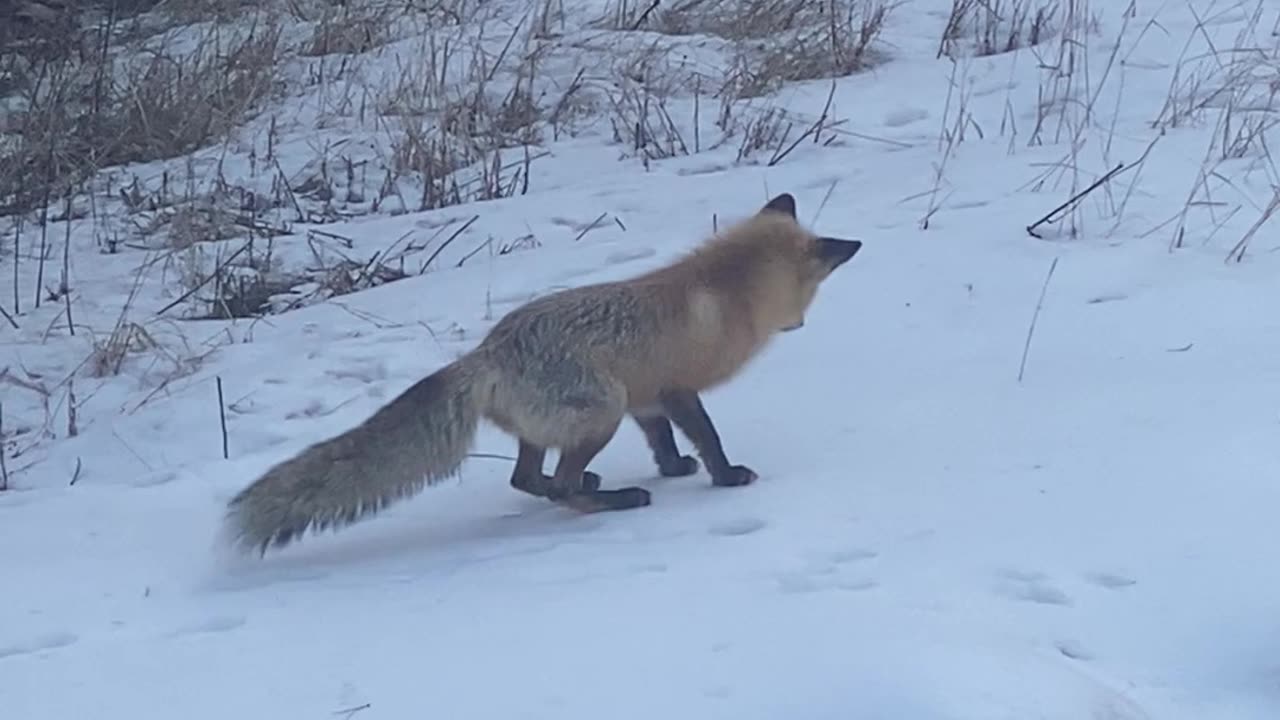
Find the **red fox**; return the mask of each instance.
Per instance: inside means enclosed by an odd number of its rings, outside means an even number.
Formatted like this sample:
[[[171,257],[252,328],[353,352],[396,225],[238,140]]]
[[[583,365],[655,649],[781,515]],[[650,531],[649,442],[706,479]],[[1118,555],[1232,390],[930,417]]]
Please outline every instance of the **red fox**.
[[[272,468],[229,501],[227,519],[235,543],[263,554],[306,533],[348,525],[457,472],[469,451],[480,419],[485,418],[518,440],[518,456],[509,482],[514,488],[582,512],[632,509],[650,504],[650,493],[640,486],[601,490],[601,478],[586,468],[629,415],[643,432],[660,474],[669,477],[694,475],[700,463],[676,447],[673,424],[691,441],[715,486],[743,486],[758,478],[749,467],[730,463],[698,393],[731,379],[776,333],[799,328],[821,282],[860,250],[862,241],[816,236],[797,223],[794,197],[781,193],[759,210],[677,261],[633,278],[559,291],[531,301],[501,318],[475,349],[414,384],[351,431],[314,444]],[[560,452],[553,475],[543,474],[544,455],[552,447]]]

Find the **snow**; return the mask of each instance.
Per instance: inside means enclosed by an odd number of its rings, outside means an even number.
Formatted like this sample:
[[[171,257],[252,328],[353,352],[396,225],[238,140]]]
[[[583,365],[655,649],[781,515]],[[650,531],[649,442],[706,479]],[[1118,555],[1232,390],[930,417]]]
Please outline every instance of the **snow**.
[[[422,213],[372,215],[318,227],[353,239],[352,257],[366,257],[410,231],[425,238],[446,219],[480,217],[430,272],[258,321],[147,321],[156,340],[201,358],[176,373],[162,354],[132,356],[118,377],[75,376],[78,434],[68,438],[66,382],[89,352],[89,332],[68,337],[59,302],[25,309],[0,345],[0,369],[51,389],[47,414],[38,392],[2,384],[9,491],[0,493],[0,709],[10,718],[413,718],[777,718],[1270,720],[1280,714],[1280,565],[1275,562],[1280,479],[1280,246],[1265,225],[1240,263],[1223,258],[1262,213],[1277,177],[1260,156],[1220,162],[1215,206],[1193,206],[1181,248],[1169,242],[1216,136],[1217,111],[1172,129],[1153,128],[1183,57],[1235,42],[1253,5],[1141,3],[1120,38],[1125,3],[1094,3],[1099,22],[1088,51],[1095,79],[1120,45],[1078,159],[1084,184],[1155,144],[1145,165],[1084,201],[1076,238],[1049,227],[1035,240],[1024,229],[1072,194],[1067,181],[1034,182],[1071,153],[1065,140],[1028,148],[1041,70],[1027,50],[961,62],[956,96],[947,99],[952,63],[933,58],[946,4],[904,3],[885,34],[892,51],[885,65],[838,82],[832,108],[848,121],[838,143],[804,143],[778,165],[735,164],[736,144],[642,167],[602,133],[548,143],[525,195]],[[591,466],[611,485],[640,483],[654,492],[650,508],[582,517],[511,490],[505,459],[472,457],[461,476],[339,533],[313,536],[263,559],[229,555],[218,533],[226,500],[273,463],[357,423],[415,380],[473,346],[502,313],[549,289],[628,276],[677,257],[713,229],[786,190],[818,232],[862,239],[865,249],[823,286],[802,330],[783,335],[735,381],[704,396],[731,459],[761,474],[749,488],[712,489],[706,475],[658,480],[640,432],[628,423]],[[109,333],[133,283],[142,253],[98,254],[91,231],[75,232],[71,265],[78,325]],[[974,124],[950,153],[927,230],[941,128],[954,125],[960,93]],[[787,86],[778,102],[815,118],[830,86],[820,81]],[[486,241],[532,233],[541,246],[457,261]],[[140,323],[178,294],[158,281],[146,283],[134,312]],[[512,456],[514,441],[484,425],[474,451]],[[216,382],[223,382],[230,459],[223,459]],[[1021,382],[1018,368],[1041,290],[1045,289]],[[1016,115],[1017,139],[999,132],[1008,112]],[[306,253],[301,230],[280,252]],[[10,307],[9,265],[0,297]]]

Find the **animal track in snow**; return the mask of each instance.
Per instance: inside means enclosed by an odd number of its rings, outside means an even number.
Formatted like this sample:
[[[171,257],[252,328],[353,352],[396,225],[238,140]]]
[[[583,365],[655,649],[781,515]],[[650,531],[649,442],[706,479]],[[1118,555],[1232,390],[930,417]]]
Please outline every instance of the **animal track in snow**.
[[[311,399],[304,407],[290,411],[285,414],[285,419],[296,419],[302,417],[315,417],[320,416],[325,413],[325,404],[320,399]]]
[[[807,189],[821,189],[824,193],[833,186],[848,177],[844,173],[836,174],[816,175],[802,185]]]
[[[886,126],[891,127],[901,127],[927,119],[929,115],[928,111],[922,108],[906,107],[902,107],[891,111],[886,114],[883,121]]]
[[[1094,654],[1074,640],[1061,640],[1055,643],[1055,647],[1063,656],[1074,660],[1087,661],[1094,659]]]
[[[789,594],[799,594],[829,590],[840,590],[854,592],[860,592],[870,590],[880,586],[876,580],[865,577],[842,577],[837,573],[828,570],[811,572],[789,572],[781,574],[777,581],[778,587],[781,592]]]
[[[947,206],[949,210],[955,211],[958,210],[975,209],[984,207],[990,204],[985,200],[974,200],[972,201],[964,201],[951,204]]]
[[[981,87],[974,88],[973,97],[984,97],[1004,91],[1008,91],[1016,88],[1016,84],[1008,81],[996,81]]]
[[[249,567],[242,570],[236,570],[210,580],[203,585],[208,589],[217,592],[242,592],[284,583],[312,583],[324,580],[329,576],[328,572],[312,568],[274,569],[267,570]]]
[[[858,547],[815,553],[802,570],[785,572],[778,579],[779,590],[786,593],[803,593],[823,590],[864,591],[878,587],[879,582],[856,570],[864,563],[878,557],[878,553],[868,549]]]
[[[0,659],[14,656],[30,654],[65,647],[73,644],[79,640],[77,635],[67,632],[51,632],[30,637],[10,644],[0,645]]]
[[[354,360],[352,366],[347,368],[327,369],[323,372],[326,376],[336,379],[355,379],[366,384],[387,379],[387,370],[381,363],[375,360]]]
[[[131,487],[144,488],[167,484],[179,478],[179,474],[175,471],[171,470],[157,471],[143,473],[135,476],[133,480],[128,483]]]
[[[1014,599],[1040,604],[1067,606],[1073,605],[1073,601],[1069,595],[1049,581],[1047,575],[1039,572],[1014,570],[1010,569],[998,573],[1004,581],[999,584],[999,592]]]
[[[1095,585],[1108,590],[1119,590],[1134,585],[1137,581],[1126,576],[1112,573],[1099,572],[1085,574],[1086,580]]]
[[[842,564],[869,560],[878,557],[878,553],[869,549],[859,548],[850,548],[848,549],[835,551],[828,554],[827,557],[832,563]]]
[[[633,249],[618,251],[610,254],[605,258],[605,262],[612,265],[621,264],[651,257],[656,255],[656,250],[650,247],[642,247]]]
[[[303,407],[289,411],[284,417],[289,420],[303,418],[309,418],[324,417],[329,415],[346,405],[350,400],[345,401],[334,405],[330,405],[324,400],[313,398],[306,403]]]
[[[680,176],[688,176],[712,174],[725,171],[729,167],[725,165],[716,163],[714,164],[702,165],[691,167],[680,168],[675,172]]]
[[[535,293],[527,292],[519,292],[507,293],[493,296],[489,301],[495,305],[505,305],[524,304],[533,298]]]
[[[880,585],[877,581],[868,578],[866,579],[852,579],[842,580],[834,583],[833,587],[837,589],[849,591],[863,591],[873,589]]]
[[[550,278],[555,282],[572,282],[582,278],[599,272],[600,268],[595,266],[589,267],[579,267],[566,269],[555,274]]]
[[[736,519],[718,522],[712,525],[708,530],[712,535],[723,536],[740,536],[754,533],[764,528],[766,524],[763,519],[752,517],[744,517]]]
[[[176,636],[226,632],[237,629],[246,623],[246,618],[242,616],[229,616],[214,616],[204,620],[185,625],[175,630],[171,635]]]

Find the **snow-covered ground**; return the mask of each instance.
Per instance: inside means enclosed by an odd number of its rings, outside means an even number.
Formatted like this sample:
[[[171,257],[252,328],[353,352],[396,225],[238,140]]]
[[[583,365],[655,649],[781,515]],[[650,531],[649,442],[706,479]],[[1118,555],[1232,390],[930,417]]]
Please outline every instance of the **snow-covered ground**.
[[[129,310],[169,350],[133,352],[118,375],[92,378],[79,364],[117,321],[143,253],[98,254],[91,228],[73,234],[71,265],[78,333],[69,337],[57,302],[23,312],[0,339],[4,432],[10,488],[0,499],[0,716],[17,719],[468,718],[892,718],[896,720],[1271,720],[1280,716],[1280,253],[1272,225],[1261,226],[1240,263],[1223,258],[1262,216],[1279,179],[1260,142],[1219,161],[1254,99],[1223,91],[1173,126],[1163,110],[1171,93],[1187,108],[1207,99],[1240,57],[1264,58],[1250,71],[1262,90],[1279,75],[1274,3],[1097,3],[1071,102],[1047,114],[1042,143],[1029,147],[1046,72],[1027,50],[953,63],[934,57],[947,3],[915,1],[898,6],[886,31],[887,62],[837,83],[831,114],[846,119],[837,143],[803,143],[777,165],[735,164],[736,144],[642,167],[600,131],[545,144],[526,195],[420,213],[374,215],[320,228],[354,240],[353,257],[367,257],[408,233],[428,238],[443,221],[480,216],[427,273],[254,322],[153,320],[179,292],[149,277]],[[863,239],[865,249],[823,287],[802,331],[784,335],[739,378],[705,398],[731,458],[761,474],[752,487],[713,490],[706,476],[658,480],[639,431],[628,423],[592,466],[610,483],[651,487],[654,505],[634,512],[579,516],[508,488],[513,441],[486,425],[462,476],[338,534],[312,536],[264,559],[228,556],[217,535],[226,500],[273,463],[358,422],[394,394],[474,344],[502,313],[551,288],[625,277],[678,256],[720,225],[786,190],[819,232]],[[1025,228],[1073,195],[1071,165],[1077,192],[1118,164],[1145,160],[1086,197],[1076,217],[1030,235]],[[816,118],[831,87],[822,80],[785,87],[776,102]],[[530,234],[540,246],[458,261],[485,242]],[[223,460],[217,382],[222,381],[230,459]],[[1075,154],[1061,127],[1088,120]],[[966,135],[948,150],[939,132],[960,127]],[[9,308],[11,267],[5,264],[0,297]],[[76,404],[76,435],[68,438],[68,402]]]

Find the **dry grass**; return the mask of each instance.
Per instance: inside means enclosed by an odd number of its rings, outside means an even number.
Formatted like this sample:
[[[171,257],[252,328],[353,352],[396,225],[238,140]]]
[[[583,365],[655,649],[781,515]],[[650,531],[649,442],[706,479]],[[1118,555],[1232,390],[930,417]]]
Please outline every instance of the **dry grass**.
[[[648,0],[618,0],[598,25],[616,30],[644,30],[671,36],[711,36],[731,43],[734,54],[724,77],[725,91],[737,98],[759,97],[774,91],[784,83],[845,76],[864,70],[881,60],[874,46],[895,3],[882,0],[682,0],[666,5]]]
[[[704,150],[698,120],[674,120],[672,102],[694,95],[719,97],[722,107],[767,94],[785,82],[841,76],[869,67],[877,58],[875,44],[891,6],[879,0],[684,0],[668,7],[618,5],[613,24],[645,29],[654,24],[670,35],[714,35],[732,46],[732,58],[718,79],[702,71],[695,89],[673,87],[653,60],[660,44],[639,53],[625,53],[606,79],[583,80],[581,71],[567,88],[543,64],[565,26],[563,5],[546,0],[501,35],[485,34],[481,3],[465,0],[409,5],[389,0],[358,0],[337,4],[316,0],[283,0],[255,13],[253,26],[223,22],[246,8],[239,0],[176,0],[162,3],[127,29],[115,14],[98,24],[77,24],[74,41],[56,53],[17,52],[4,55],[12,68],[21,65],[20,113],[0,130],[0,185],[0,209],[30,211],[91,178],[103,167],[178,157],[224,139],[282,90],[280,70],[290,53],[306,64],[307,83],[322,87],[324,111],[373,122],[386,138],[386,168],[372,209],[419,210],[508,195],[526,188],[528,149],[601,115],[611,124],[617,140],[648,160]],[[420,31],[421,42],[400,60],[399,70],[380,87],[361,87],[356,57],[383,47],[398,34]],[[205,33],[194,46],[169,40],[155,29],[179,21],[204,23]],[[328,199],[337,195],[330,169],[288,199]],[[752,128],[754,147],[768,134],[759,120],[746,118],[720,124],[726,135]],[[280,29],[283,17],[304,23],[309,34],[287,49]],[[119,44],[145,26],[152,34],[132,45]],[[276,161],[270,147],[261,156]],[[299,209],[299,220],[315,220]]]
[[[876,50],[876,44],[892,7],[889,3],[870,0],[831,0],[822,4],[824,12],[817,18],[778,2],[785,13],[775,19],[783,25],[764,36],[742,35],[733,37],[735,48],[734,60],[728,79],[731,94],[740,97],[759,97],[774,92],[786,83],[849,76],[878,64],[883,59]],[[760,20],[752,16],[753,23]]]
[[[681,0],[672,4],[618,0],[595,25],[617,31],[646,31],[653,39],[614,60],[607,96],[613,140],[624,147],[624,156],[641,158],[647,168],[650,161],[702,152],[720,147],[736,138],[738,163],[763,159],[773,165],[791,153],[799,136],[819,142],[832,140],[824,131],[836,124],[824,116],[815,127],[813,118],[801,118],[765,99],[786,83],[842,77],[870,68],[884,58],[876,45],[895,3],[872,0]],[[725,51],[726,62],[716,70],[699,65],[679,43],[681,38],[706,38]],[[710,139],[703,136],[708,129],[714,130]]]
[[[430,210],[468,202],[496,199],[527,191],[529,166],[537,155],[530,149],[541,142],[551,109],[545,96],[535,90],[541,58],[533,31],[522,22],[504,37],[491,40],[482,37],[440,39],[430,33],[415,47],[417,62],[394,74],[392,81],[378,91],[376,103],[381,113],[380,122],[388,142],[387,170],[375,205],[382,208],[390,199],[398,204],[392,211]],[[406,184],[416,189],[416,199],[406,194]],[[496,54],[489,49],[496,42]],[[461,67],[462,78],[455,78]]]
[[[798,116],[763,98],[785,82],[837,77],[865,69],[881,59],[876,44],[892,5],[880,0],[680,0],[672,5],[617,6],[605,24],[623,28],[592,39],[567,22],[563,0],[544,0],[515,17],[479,0],[347,0],[275,0],[251,5],[241,0],[116,1],[116,11],[96,18],[71,13],[19,43],[0,46],[0,87],[19,110],[0,127],[0,213],[26,219],[26,245],[39,244],[42,269],[48,217],[39,211],[59,198],[88,197],[94,234],[105,253],[139,248],[167,253],[166,267],[178,268],[184,316],[230,318],[263,315],[405,277],[414,272],[380,258],[328,257],[287,273],[272,248],[274,238],[292,232],[291,223],[330,223],[366,212],[415,212],[527,193],[542,143],[604,123],[626,155],[652,161],[736,144],[738,162],[782,162],[801,142],[831,142],[838,120]],[[262,110],[283,93],[302,94],[317,106],[315,156],[299,169],[296,149],[281,157],[280,143],[297,138],[297,127],[280,130],[286,112],[263,117]],[[714,49],[694,62],[672,51],[677,42],[710,35]],[[162,177],[102,172],[106,167],[178,159],[164,164]],[[139,338],[122,326],[102,347],[109,360]],[[250,178],[227,181],[218,155],[236,155],[234,173],[242,174],[247,149]],[[350,138],[372,145],[374,156],[352,156]]]
[[[710,35],[725,38],[767,38],[777,33],[825,24],[830,1],[808,2],[801,0],[681,0],[665,5],[648,0],[618,0],[600,24],[611,29],[628,31],[643,30],[670,35]]]
[[[1036,123],[1031,129],[1027,142],[1029,146],[1064,143],[1068,145],[1065,156],[1046,170],[1031,186],[1038,190],[1047,186],[1063,189],[1067,197],[1075,197],[1086,187],[1112,169],[1107,150],[1111,145],[1109,137],[1103,144],[1102,161],[1106,164],[1100,169],[1090,169],[1081,153],[1088,143],[1090,131],[1099,126],[1097,104],[1102,91],[1112,76],[1116,55],[1114,51],[1104,72],[1091,73],[1090,54],[1091,40],[1098,30],[1098,21],[1091,8],[1090,0],[1062,0],[1057,42],[1029,48],[1040,69]],[[1065,234],[1072,238],[1079,237],[1085,227],[1081,204],[1075,202],[1057,221],[1065,221]],[[1111,190],[1108,185],[1098,196],[1108,203],[1112,202]],[[1127,19],[1120,32],[1121,39],[1127,30]]]
[[[396,7],[386,3],[344,3],[340,5],[325,5],[313,17],[299,7],[296,13],[303,19],[312,21],[311,36],[303,42],[298,51],[303,57],[319,57],[329,55],[353,55],[367,52],[388,42],[391,38],[391,26],[404,12],[405,6]]]
[[[1166,99],[1152,126],[1164,130],[1212,124],[1202,159],[1192,179],[1182,208],[1173,217],[1152,228],[1147,235],[1172,225],[1169,249],[1184,247],[1194,226],[1207,227],[1203,242],[1207,243],[1242,212],[1256,218],[1225,255],[1226,262],[1242,262],[1259,230],[1271,221],[1280,205],[1280,171],[1271,152],[1280,111],[1276,98],[1280,95],[1280,51],[1274,43],[1274,30],[1265,21],[1266,4],[1260,0],[1247,10],[1241,29],[1229,45],[1218,46],[1208,41],[1208,18],[1200,20],[1187,39],[1171,77]],[[1204,40],[1208,45],[1207,52],[1188,54],[1193,43]],[[1254,175],[1262,173],[1264,189],[1255,189]]]
[[[275,73],[282,52],[279,22],[265,14],[238,32],[214,25],[193,47],[160,38],[145,43],[136,54],[123,55],[110,48],[111,27],[85,29],[79,41],[99,50],[86,56],[17,54],[8,60],[21,77],[18,94],[11,100],[19,109],[0,132],[0,208],[13,212],[34,210],[67,188],[79,186],[103,167],[181,156],[227,135],[280,89]]]
[[[1047,40],[1059,29],[1061,0],[952,0],[952,6],[936,57],[989,56],[1038,45]]]

